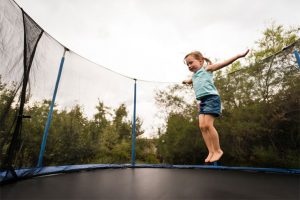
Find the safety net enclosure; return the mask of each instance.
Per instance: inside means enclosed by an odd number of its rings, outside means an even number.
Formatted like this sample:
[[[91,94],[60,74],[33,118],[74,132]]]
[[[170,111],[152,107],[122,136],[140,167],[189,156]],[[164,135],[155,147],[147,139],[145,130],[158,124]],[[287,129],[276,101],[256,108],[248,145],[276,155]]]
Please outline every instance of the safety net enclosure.
[[[191,87],[176,83],[146,81],[122,75],[82,57],[53,38],[32,19],[13,0],[0,0],[0,164],[1,168],[0,182],[53,173],[70,172],[87,169],[110,168],[152,168],[147,171],[139,169],[135,172],[125,170],[112,175],[111,170],[107,170],[112,176],[107,178],[105,174],[97,174],[104,180],[108,179],[111,187],[107,187],[105,192],[111,191],[115,178],[127,176],[125,185],[122,181],[118,187],[133,183],[132,187],[138,187],[141,180],[141,193],[133,193],[132,199],[146,197],[152,193],[146,189],[148,179],[154,181],[149,185],[158,192],[154,199],[175,198],[179,187],[196,184],[202,185],[201,179],[208,172],[222,181],[235,177],[236,185],[240,186],[240,193],[228,192],[225,184],[225,192],[219,191],[218,195],[237,198],[259,197],[252,190],[244,191],[252,185],[257,185],[266,176],[268,180],[262,185],[267,185],[273,181],[274,187],[267,188],[268,194],[264,197],[298,197],[300,158],[300,129],[299,125],[300,107],[300,81],[299,58],[300,40],[296,39],[280,51],[264,59],[252,62],[229,73],[219,72],[215,73],[215,82],[219,90],[223,105],[222,118],[215,122],[221,138],[222,148],[227,150],[222,159],[222,166],[202,166],[207,151],[199,133],[198,123],[197,104]],[[229,170],[260,171],[289,174],[286,176],[253,175],[258,178],[244,185],[239,182],[252,177],[247,174],[239,175]],[[166,177],[166,186],[175,183],[173,188],[165,188],[167,192],[165,197],[163,189],[156,187],[161,177]],[[72,180],[85,182],[94,172],[73,175]],[[199,193],[195,187],[183,194],[193,193],[195,198],[215,197]],[[68,183],[55,176],[48,177],[49,183]],[[12,196],[7,186],[4,194],[7,199],[22,197]],[[102,196],[110,197],[108,193],[102,195],[100,190],[90,197]],[[283,182],[288,188],[286,193],[279,192]],[[206,169],[223,169],[226,174],[220,175],[219,171],[213,172]],[[169,172],[163,171],[158,172],[156,168],[165,168],[174,170]],[[131,187],[124,187],[123,194],[131,191]],[[257,186],[259,190],[263,196],[263,186]],[[72,198],[71,192],[67,192],[67,197]],[[172,176],[182,177],[174,181]],[[191,178],[189,182],[183,174]],[[200,178],[195,180],[192,176]],[[202,169],[191,172],[194,169]],[[50,195],[49,191],[43,191]]]
[[[26,167],[97,163],[130,163],[133,126],[137,137],[144,134],[152,138],[155,133],[155,126],[162,126],[158,118],[159,109],[155,105],[155,93],[173,83],[160,83],[136,84],[139,80],[119,74],[84,58],[65,47],[49,35],[12,1],[3,0],[1,4],[1,50],[1,139],[1,163],[2,169],[9,168],[22,168]],[[133,121],[134,104],[138,111]],[[134,97],[138,98],[138,102],[134,102]],[[137,149],[141,144],[137,143]],[[135,93],[136,88],[139,92]]]

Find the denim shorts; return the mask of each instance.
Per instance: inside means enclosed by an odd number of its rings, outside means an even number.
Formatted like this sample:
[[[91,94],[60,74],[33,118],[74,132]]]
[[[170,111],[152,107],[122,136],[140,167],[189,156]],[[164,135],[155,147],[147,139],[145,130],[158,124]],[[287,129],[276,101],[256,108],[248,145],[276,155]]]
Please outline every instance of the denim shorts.
[[[209,95],[202,97],[200,100],[200,107],[199,114],[210,114],[214,116],[215,117],[219,117],[221,113],[221,103],[220,96],[216,95]]]

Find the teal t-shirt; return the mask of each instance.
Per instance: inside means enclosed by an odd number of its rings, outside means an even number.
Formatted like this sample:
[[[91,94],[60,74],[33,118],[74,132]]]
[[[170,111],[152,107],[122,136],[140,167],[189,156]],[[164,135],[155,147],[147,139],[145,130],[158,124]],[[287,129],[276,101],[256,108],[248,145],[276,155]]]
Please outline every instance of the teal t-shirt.
[[[219,94],[214,84],[213,79],[213,73],[208,71],[206,71],[205,67],[201,67],[198,71],[194,73],[192,77],[193,87],[196,95],[196,99],[199,100],[203,97],[209,95],[219,95]]]

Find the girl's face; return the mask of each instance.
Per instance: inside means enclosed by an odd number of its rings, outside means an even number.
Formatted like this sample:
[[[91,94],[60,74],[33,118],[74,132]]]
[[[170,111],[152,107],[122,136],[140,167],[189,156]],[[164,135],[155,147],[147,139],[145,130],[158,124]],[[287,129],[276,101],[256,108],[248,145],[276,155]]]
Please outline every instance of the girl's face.
[[[189,70],[192,72],[196,72],[197,71],[203,66],[204,60],[203,58],[200,60],[195,59],[192,55],[189,55],[185,60]]]

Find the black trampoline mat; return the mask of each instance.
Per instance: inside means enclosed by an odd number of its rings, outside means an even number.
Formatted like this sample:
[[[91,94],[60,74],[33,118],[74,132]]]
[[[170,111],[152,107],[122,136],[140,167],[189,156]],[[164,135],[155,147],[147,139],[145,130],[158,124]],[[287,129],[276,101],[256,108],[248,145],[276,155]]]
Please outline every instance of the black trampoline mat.
[[[130,169],[103,169],[90,171],[86,171],[38,177],[24,180],[14,183],[1,186],[1,200],[14,199],[63,199],[138,199],[145,200],[152,199],[159,200],[168,199],[172,200],[181,199],[201,199],[205,200],[216,199],[240,200],[247,199],[261,199],[265,200],[269,199],[284,200],[295,199],[300,200],[300,176],[291,174],[261,173],[254,172],[198,169],[176,169],[142,168]]]

